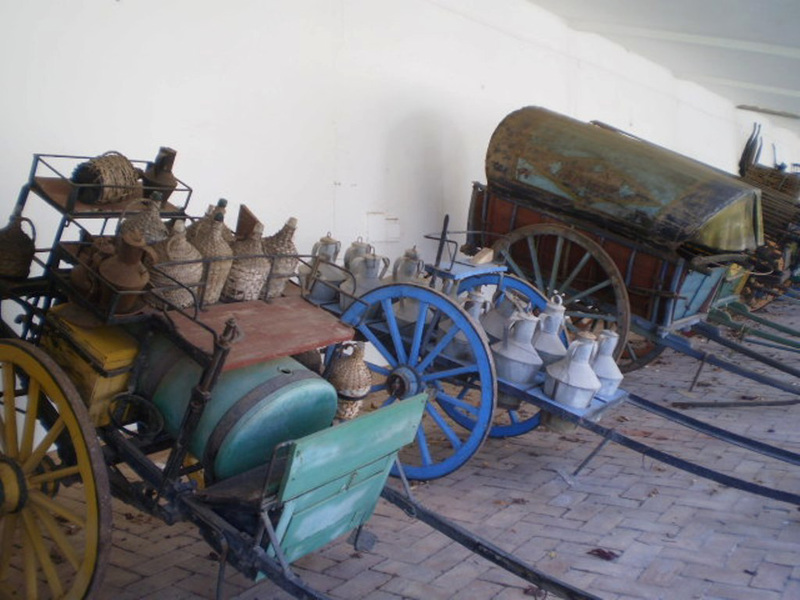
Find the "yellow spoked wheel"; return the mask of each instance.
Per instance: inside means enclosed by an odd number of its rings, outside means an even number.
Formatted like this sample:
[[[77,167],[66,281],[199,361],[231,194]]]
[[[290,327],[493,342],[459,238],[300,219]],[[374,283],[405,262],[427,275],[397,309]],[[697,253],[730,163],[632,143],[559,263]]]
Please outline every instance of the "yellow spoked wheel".
[[[111,509],[108,477],[97,437],[78,392],[59,366],[43,351],[27,343],[14,340],[0,340],[0,347],[0,488],[0,598],[55,598],[76,599],[94,596],[101,583],[111,539]]]

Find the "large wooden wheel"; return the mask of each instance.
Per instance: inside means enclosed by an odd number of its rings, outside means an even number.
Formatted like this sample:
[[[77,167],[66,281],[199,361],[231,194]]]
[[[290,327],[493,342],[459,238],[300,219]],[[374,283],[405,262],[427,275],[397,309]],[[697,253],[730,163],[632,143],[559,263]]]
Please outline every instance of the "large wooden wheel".
[[[515,230],[494,244],[495,257],[506,263],[514,274],[529,281],[548,298],[557,294],[562,296],[566,310],[568,334],[575,335],[582,330],[597,333],[604,329],[614,329],[619,335],[620,341],[614,355],[617,360],[622,355],[630,328],[630,305],[625,282],[618,268],[602,247],[589,237],[575,230],[559,224],[535,224]]]
[[[85,408],[75,387],[55,362],[41,350],[25,342],[0,339],[0,363],[2,391],[0,410],[0,598],[54,598],[75,599],[95,597],[102,580],[111,539],[111,508],[108,478],[99,444]]]

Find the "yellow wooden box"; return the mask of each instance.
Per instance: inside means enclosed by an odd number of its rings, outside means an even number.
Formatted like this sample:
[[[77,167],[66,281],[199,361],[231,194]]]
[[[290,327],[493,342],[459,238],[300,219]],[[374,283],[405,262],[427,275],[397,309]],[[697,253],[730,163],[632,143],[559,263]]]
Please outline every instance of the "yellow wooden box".
[[[138,341],[120,326],[106,325],[95,327],[82,327],[71,322],[64,317],[69,305],[63,304],[50,309],[41,345],[64,370],[76,386],[88,408],[90,416],[95,426],[104,426],[110,422],[108,410],[109,400],[118,393],[126,390],[133,364],[139,350]]]

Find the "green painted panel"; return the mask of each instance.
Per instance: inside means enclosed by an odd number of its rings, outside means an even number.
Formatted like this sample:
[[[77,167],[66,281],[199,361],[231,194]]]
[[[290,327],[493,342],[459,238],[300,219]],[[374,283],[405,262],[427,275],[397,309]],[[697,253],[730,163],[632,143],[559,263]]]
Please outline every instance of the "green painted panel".
[[[353,420],[298,440],[289,462],[279,496],[280,500],[284,502],[328,482],[350,473],[364,464],[395,451],[412,441],[419,425],[427,397],[424,393],[405,400],[400,401]]]

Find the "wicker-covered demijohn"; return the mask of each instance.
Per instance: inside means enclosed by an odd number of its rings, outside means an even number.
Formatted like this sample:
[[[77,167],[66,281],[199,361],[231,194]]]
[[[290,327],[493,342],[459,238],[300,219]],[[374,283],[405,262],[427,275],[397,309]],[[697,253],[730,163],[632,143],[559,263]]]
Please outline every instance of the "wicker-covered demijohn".
[[[232,265],[233,250],[223,238],[223,217],[222,213],[217,213],[208,234],[196,238],[194,244],[208,262],[206,267],[203,296],[203,304],[213,304],[218,302]]]
[[[166,304],[160,300],[166,300],[167,305],[184,308],[194,304],[193,292],[197,295],[200,291],[198,284],[202,281],[203,271],[202,254],[186,239],[185,224],[183,220],[175,221],[169,238],[155,245],[154,250],[157,256],[157,264],[150,268],[151,278],[152,295],[148,297],[148,301],[158,308],[163,308]]]
[[[289,278],[295,274],[298,262],[297,249],[293,241],[297,225],[297,219],[291,216],[280,230],[271,236],[265,237],[262,241],[263,252],[272,257],[272,267],[268,277],[261,291],[260,298],[267,300],[280,296],[283,292]]]
[[[328,378],[330,382],[337,391],[339,398],[336,417],[342,420],[352,419],[359,413],[363,399],[369,394],[372,384],[371,373],[364,359],[364,346],[363,341],[344,345],[335,353]],[[351,348],[351,354],[345,354],[345,350]]]
[[[249,301],[258,299],[266,277],[271,265],[271,261],[263,255],[261,240],[264,226],[257,222],[251,234],[247,239],[234,242],[232,246],[233,254],[237,257],[233,262],[222,292],[222,299],[229,301]]]

